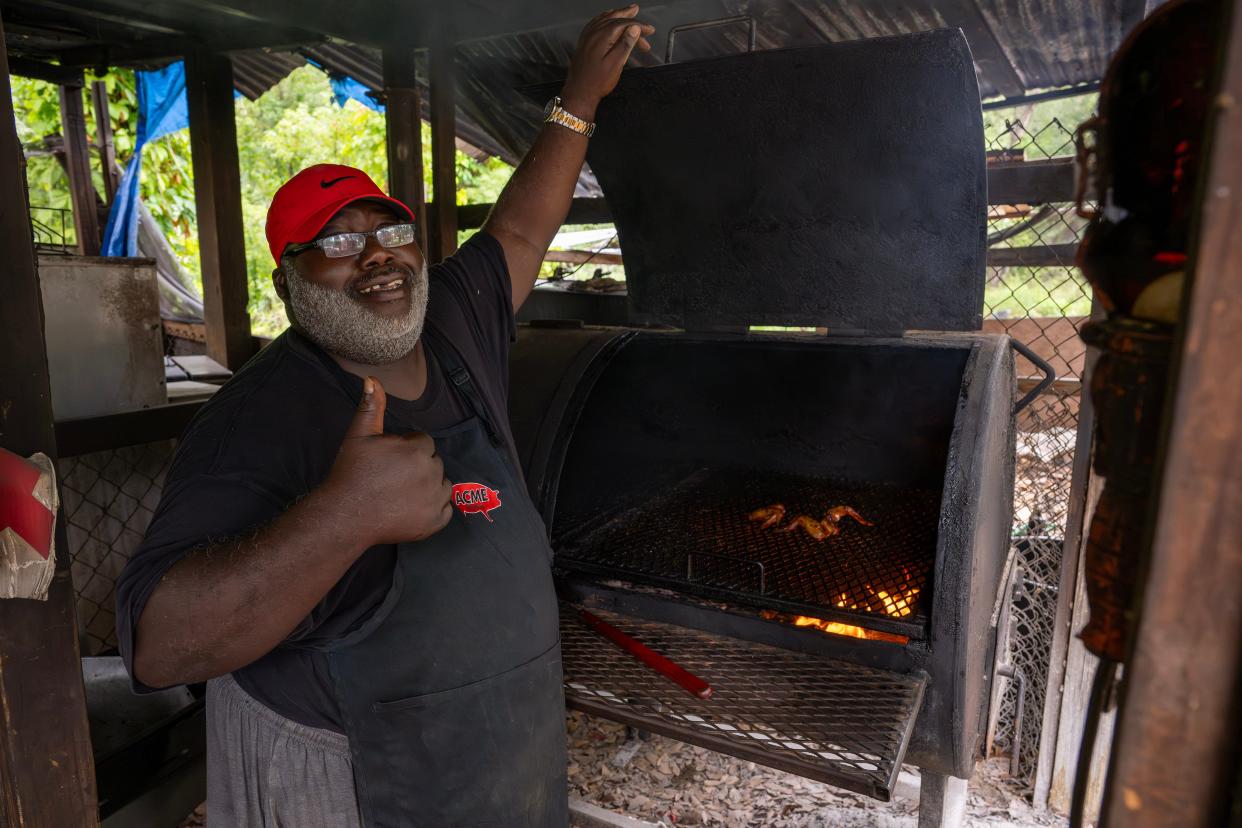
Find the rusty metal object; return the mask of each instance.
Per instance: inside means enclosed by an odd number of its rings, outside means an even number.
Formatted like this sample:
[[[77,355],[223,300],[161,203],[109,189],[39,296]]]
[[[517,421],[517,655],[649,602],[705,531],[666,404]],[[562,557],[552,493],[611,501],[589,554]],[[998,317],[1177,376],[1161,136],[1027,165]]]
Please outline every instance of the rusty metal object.
[[[1091,381],[1091,395],[1097,411],[1096,440],[1093,468],[1106,481],[1091,523],[1085,553],[1085,573],[1090,619],[1080,634],[1085,646],[1093,653],[1116,662],[1124,661],[1124,647],[1133,618],[1134,588],[1145,527],[1174,328],[1121,318],[1088,323],[1081,332],[1084,342],[1102,350]]]
[[[1081,216],[1085,197],[1096,199],[1104,206],[1085,231],[1077,261],[1109,319],[1084,325],[1082,339],[1102,352],[1090,386],[1097,417],[1094,469],[1106,482],[1090,526],[1084,559],[1090,620],[1080,635],[1089,650],[1112,661],[1123,662],[1134,611],[1135,583],[1144,546],[1158,432],[1163,409],[1174,325],[1135,320],[1134,308],[1147,289],[1185,267],[1193,188],[1203,149],[1203,131],[1208,105],[1207,82],[1218,14],[1213,0],[1176,0],[1136,28],[1119,49],[1101,86],[1100,115],[1083,124],[1076,137],[1081,188],[1077,200]],[[1158,303],[1161,318],[1170,317],[1178,288],[1174,287],[1173,302],[1166,296]]]

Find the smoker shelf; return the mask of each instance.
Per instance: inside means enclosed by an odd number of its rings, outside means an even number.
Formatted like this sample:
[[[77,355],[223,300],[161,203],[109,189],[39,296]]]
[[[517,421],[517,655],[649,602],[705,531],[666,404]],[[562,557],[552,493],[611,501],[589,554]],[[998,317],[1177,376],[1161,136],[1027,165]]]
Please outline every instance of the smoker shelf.
[[[572,528],[555,539],[557,565],[565,570],[653,583],[708,597],[850,623],[921,639],[936,547],[941,492],[907,487],[845,484],[807,476],[749,470],[700,470],[640,505]],[[830,507],[847,503],[876,524],[867,528],[843,517],[839,534],[821,542],[807,537],[801,530],[788,533],[762,529],[747,517],[753,509],[780,502],[788,508],[786,521],[801,513],[819,517]]]
[[[708,701],[692,696],[595,633],[580,620],[572,608],[562,606],[561,630],[567,704],[582,711],[888,801],[923,697],[926,674],[902,675],[663,623],[633,618],[592,608],[594,613],[711,684],[714,692]]]

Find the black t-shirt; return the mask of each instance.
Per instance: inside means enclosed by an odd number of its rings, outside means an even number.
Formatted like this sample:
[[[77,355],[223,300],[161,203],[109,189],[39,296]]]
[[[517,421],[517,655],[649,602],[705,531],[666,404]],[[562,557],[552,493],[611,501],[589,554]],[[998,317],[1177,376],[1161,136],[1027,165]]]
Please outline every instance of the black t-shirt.
[[[182,434],[159,504],[142,543],[117,582],[117,629],[120,649],[131,675],[135,627],[148,599],[165,573],[191,550],[250,533],[268,523],[320,483],[329,471],[361,394],[362,379],[347,372],[307,337],[289,329],[249,362],[211,398]],[[515,332],[510,279],[500,243],[484,233],[477,233],[451,258],[430,268],[430,291],[425,328],[439,335],[424,339],[428,368],[427,388],[416,402],[387,396],[385,432],[432,431],[452,427],[471,416],[469,405],[445,376],[434,343],[448,340],[459,353],[513,453],[505,406],[508,384],[507,356]],[[342,730],[321,646],[360,626],[370,615],[390,588],[397,547],[385,545],[369,548],[280,646],[233,675],[248,693],[281,715],[310,726]],[[133,686],[138,693],[152,690],[134,679]]]

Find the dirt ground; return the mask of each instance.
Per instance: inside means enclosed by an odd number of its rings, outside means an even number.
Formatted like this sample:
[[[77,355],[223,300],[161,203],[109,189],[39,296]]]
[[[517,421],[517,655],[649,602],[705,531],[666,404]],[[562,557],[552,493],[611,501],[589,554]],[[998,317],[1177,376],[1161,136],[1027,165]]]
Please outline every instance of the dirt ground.
[[[820,783],[657,736],[641,738],[621,725],[573,712],[568,721],[570,795],[620,814],[666,826],[710,826],[714,828],[917,828],[917,794],[902,784],[891,803],[883,803]],[[1035,811],[1007,778],[1005,760],[995,759],[980,765],[971,781],[966,828],[1064,828],[1068,821],[1048,813]],[[204,828],[205,804],[188,817],[180,828]]]
[[[569,779],[571,795],[618,813],[667,826],[715,826],[731,828],[916,828],[918,799],[898,796],[886,804],[820,783],[657,736],[638,740],[624,726],[574,713],[569,719],[570,751]],[[992,760],[979,766],[970,786],[967,825],[971,828],[1029,828],[1067,825],[1067,821],[1052,814],[1035,811],[1007,780],[1005,760]]]

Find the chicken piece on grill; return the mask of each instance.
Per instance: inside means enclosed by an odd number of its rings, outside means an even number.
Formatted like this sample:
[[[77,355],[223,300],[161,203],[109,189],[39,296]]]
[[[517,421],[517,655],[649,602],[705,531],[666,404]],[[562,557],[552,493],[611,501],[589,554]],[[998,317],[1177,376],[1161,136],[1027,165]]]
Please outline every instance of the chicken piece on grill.
[[[786,511],[784,505],[779,503],[757,509],[751,512],[748,517],[750,521],[762,523],[759,528],[763,530],[767,529],[781,522],[784,518]]]
[[[784,532],[790,532],[801,528],[812,538],[817,541],[821,541],[839,533],[839,527],[832,523],[818,521],[806,515],[799,515],[784,527],[777,531]]]
[[[842,517],[847,516],[864,526],[874,526],[874,523],[865,519],[854,509],[847,505],[837,505],[828,510],[824,517],[824,523],[835,525],[839,523]]]

